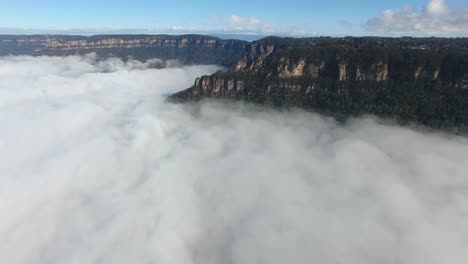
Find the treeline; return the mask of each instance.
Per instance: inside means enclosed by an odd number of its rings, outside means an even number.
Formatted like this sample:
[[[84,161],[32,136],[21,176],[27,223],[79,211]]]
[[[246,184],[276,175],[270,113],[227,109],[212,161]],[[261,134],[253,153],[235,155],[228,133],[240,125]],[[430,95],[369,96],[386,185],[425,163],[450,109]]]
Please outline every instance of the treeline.
[[[468,89],[446,86],[439,80],[435,81],[394,81],[390,80],[385,82],[365,81],[343,81],[299,79],[279,80],[266,83],[264,80],[258,79],[253,76],[249,77],[243,76],[246,83],[246,88],[241,96],[236,98],[252,102],[269,105],[276,107],[295,107],[326,112],[333,114],[339,117],[359,116],[365,114],[374,114],[378,116],[394,118],[402,122],[416,122],[427,126],[439,128],[448,127],[468,127]],[[311,93],[307,93],[307,89],[314,85],[314,89]],[[278,83],[287,83],[282,86],[274,86]],[[266,88],[269,84],[270,89]]]

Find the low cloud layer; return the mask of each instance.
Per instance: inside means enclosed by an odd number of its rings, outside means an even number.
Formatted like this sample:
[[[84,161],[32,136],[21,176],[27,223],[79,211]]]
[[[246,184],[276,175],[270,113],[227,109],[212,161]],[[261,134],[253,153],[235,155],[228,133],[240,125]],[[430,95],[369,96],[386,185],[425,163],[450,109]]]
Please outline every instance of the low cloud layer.
[[[404,35],[427,36],[468,36],[468,8],[453,8],[449,7],[445,0],[429,0],[425,7],[420,11],[409,5],[397,10],[387,9],[375,17],[369,19],[366,25],[367,29],[378,34],[394,35],[399,36]]]
[[[200,263],[405,263],[412,264],[465,263],[468,258],[468,163],[468,140],[464,137],[411,130],[370,118],[357,119],[341,125],[331,119],[316,114],[294,111],[281,113],[239,103],[206,102],[195,105],[174,105],[163,102],[164,95],[190,86],[196,76],[216,71],[214,66],[177,67],[155,60],[146,64],[116,60],[99,61],[93,56],[60,58],[50,57],[0,57],[0,193],[0,263],[174,263],[179,264]],[[167,67],[162,69],[151,68],[155,65]]]

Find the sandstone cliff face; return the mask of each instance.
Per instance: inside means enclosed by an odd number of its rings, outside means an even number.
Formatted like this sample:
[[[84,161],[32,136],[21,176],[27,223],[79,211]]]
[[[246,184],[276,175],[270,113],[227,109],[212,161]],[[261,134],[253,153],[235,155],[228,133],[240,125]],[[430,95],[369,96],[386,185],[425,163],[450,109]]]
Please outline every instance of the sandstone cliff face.
[[[339,80],[342,81],[348,80],[348,74],[347,69],[348,65],[346,64],[339,64]]]
[[[289,78],[309,77],[314,78],[326,77],[325,67],[328,67],[327,62],[330,58],[322,57],[323,58],[305,57],[295,57],[278,55],[274,52],[278,49],[276,45],[263,43],[254,43],[248,46],[243,56],[235,66],[234,71],[238,72],[263,73],[270,77]],[[377,61],[369,67],[364,67],[348,62],[336,60],[338,74],[335,78],[339,81],[347,81],[351,80],[362,81],[386,81],[389,77],[389,65],[380,61]]]
[[[203,76],[196,79],[193,86],[190,90],[191,94],[195,97],[230,97],[243,96],[245,92],[249,92],[246,89],[246,82],[240,78],[212,75],[214,76]],[[316,89],[320,88],[319,84],[314,82],[306,85],[302,84],[293,83],[286,81],[277,81],[267,85],[266,90],[267,95],[276,90],[282,90],[293,93],[299,93],[310,94]]]
[[[286,78],[303,77],[308,76],[312,73],[306,71],[311,67],[313,68],[315,67],[316,69],[316,66],[312,64],[307,64],[305,59],[301,58],[294,62],[291,61],[290,58],[285,57],[281,57],[279,61],[277,68],[277,73],[278,77],[282,78]],[[317,77],[318,75],[318,69],[317,71]]]
[[[196,79],[191,91],[192,96],[197,97],[233,97],[242,95],[244,88],[244,81],[229,77],[219,77],[215,75],[211,76],[203,76]]]
[[[338,76],[335,77],[339,81],[377,81],[379,82],[389,80],[389,72],[388,65],[381,62],[376,63],[372,65],[367,69],[348,63],[341,62],[337,66]],[[327,78],[325,70],[327,64],[324,60],[319,64],[312,62],[307,62],[306,58],[301,58],[294,62],[293,62],[288,58],[281,58],[276,69],[276,75],[281,78],[292,78],[303,77],[318,78],[322,77]]]
[[[356,78],[356,80],[361,81],[366,81],[364,80],[371,81],[375,81],[379,82],[388,80],[388,65],[381,62],[374,64],[370,67],[370,69],[366,71],[360,68],[357,69]]]
[[[162,37],[149,36],[144,38],[128,39],[114,37],[99,39],[61,40],[63,39],[50,39],[45,42],[45,47],[49,49],[53,49],[65,51],[75,50],[92,49],[126,48],[151,47],[172,47],[183,48],[191,46],[194,47],[211,47],[218,46],[223,47],[230,42],[219,39],[208,38],[206,39],[197,39],[186,37],[166,39]]]
[[[243,57],[239,61],[235,67],[236,71],[258,71],[262,66],[264,60],[273,53],[275,49],[275,45],[269,45],[261,43],[253,43],[248,46],[246,52],[245,50]]]

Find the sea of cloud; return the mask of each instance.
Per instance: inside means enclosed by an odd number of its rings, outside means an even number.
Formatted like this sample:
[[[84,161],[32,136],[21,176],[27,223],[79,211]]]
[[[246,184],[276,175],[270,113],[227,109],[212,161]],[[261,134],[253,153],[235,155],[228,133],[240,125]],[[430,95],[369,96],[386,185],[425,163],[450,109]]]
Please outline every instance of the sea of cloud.
[[[191,105],[164,103],[164,95],[190,87],[195,77],[219,70],[214,66],[179,66],[175,63],[154,60],[144,63],[114,59],[99,60],[93,55],[78,57],[2,57],[0,63],[0,263],[16,264],[151,263],[177,264],[374,263],[402,263],[415,264],[466,263],[468,256],[468,138],[401,127],[371,117],[358,119],[341,124],[327,117],[299,111],[279,112],[245,104],[208,101]]]

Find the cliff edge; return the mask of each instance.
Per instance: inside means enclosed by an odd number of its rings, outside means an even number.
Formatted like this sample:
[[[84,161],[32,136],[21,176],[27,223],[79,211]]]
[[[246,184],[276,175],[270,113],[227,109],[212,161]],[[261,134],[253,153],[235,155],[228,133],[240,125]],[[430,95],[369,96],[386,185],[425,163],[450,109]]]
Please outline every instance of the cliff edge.
[[[403,121],[413,121],[433,127],[463,126],[468,124],[468,40],[466,39],[344,38],[339,39],[327,38],[295,39],[269,37],[247,45],[243,54],[234,66],[228,71],[198,78],[192,87],[170,97],[172,101],[198,100],[209,97],[224,97],[280,107],[296,107],[329,112],[342,116],[354,116],[367,113],[385,117],[393,117]]]

